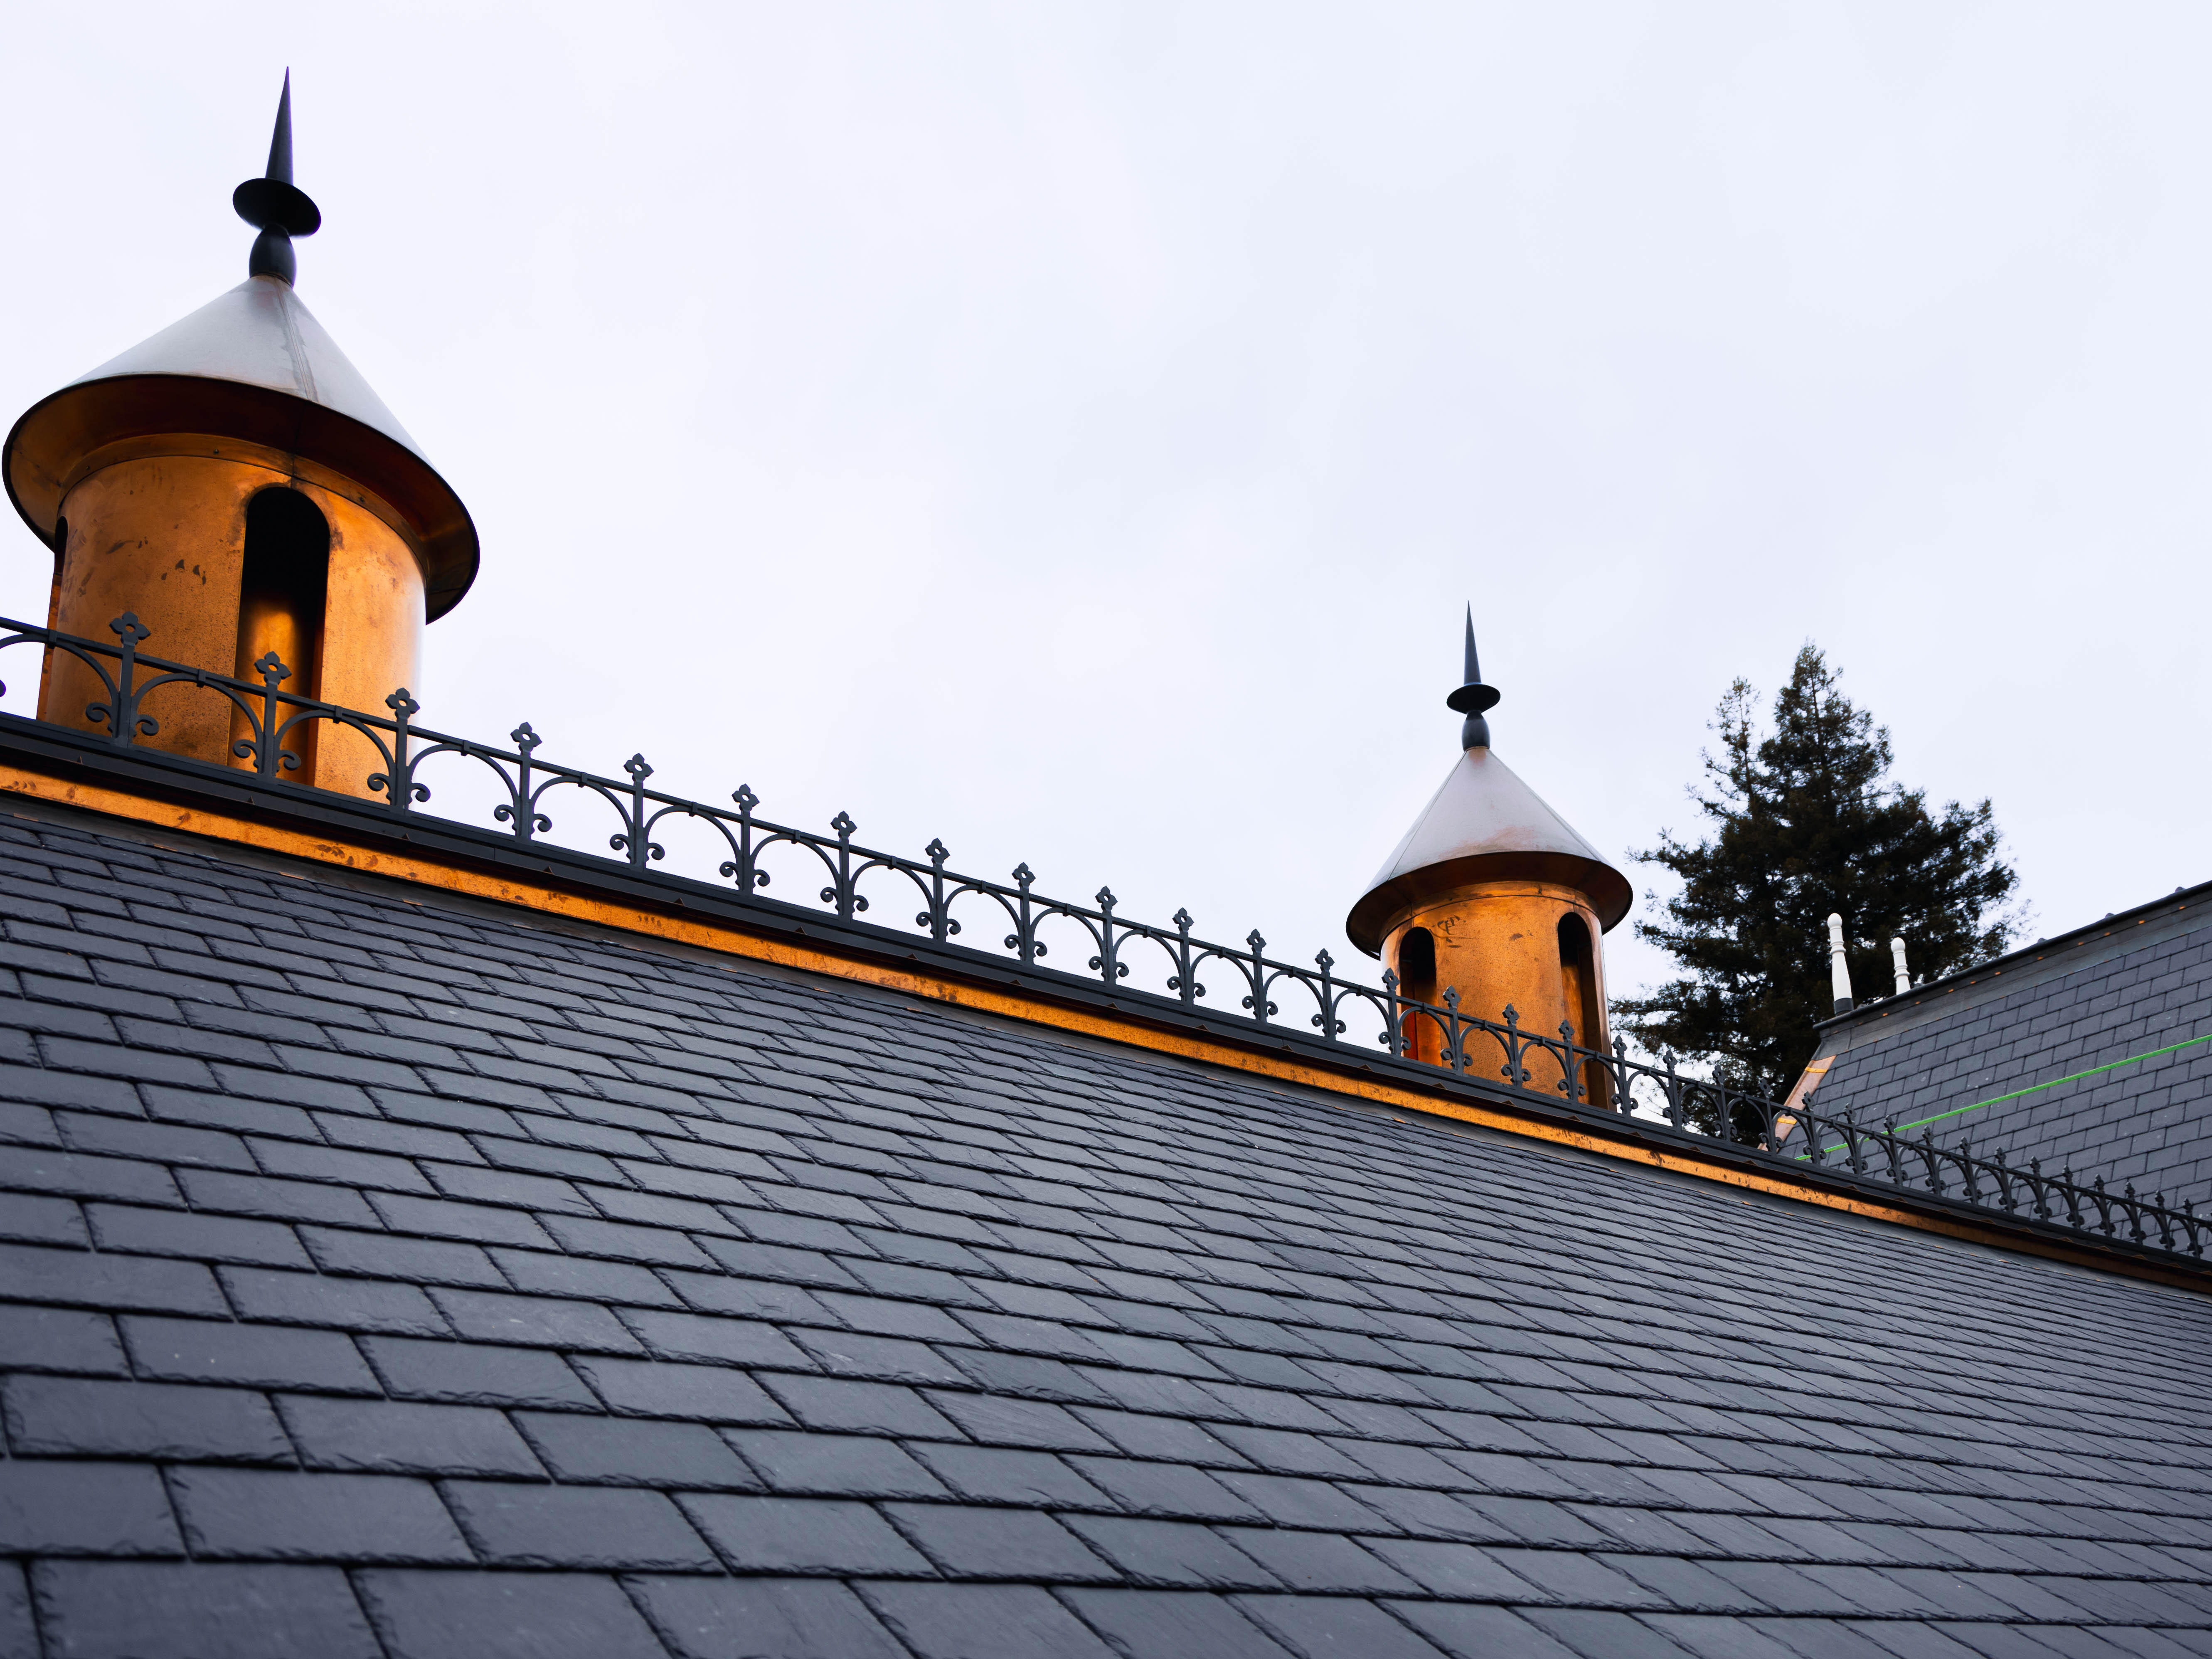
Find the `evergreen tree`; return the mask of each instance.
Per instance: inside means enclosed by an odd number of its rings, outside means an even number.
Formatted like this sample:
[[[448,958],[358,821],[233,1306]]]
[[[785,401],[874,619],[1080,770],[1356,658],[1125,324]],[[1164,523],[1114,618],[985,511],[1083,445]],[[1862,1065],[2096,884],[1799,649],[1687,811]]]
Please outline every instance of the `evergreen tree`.
[[[1771,732],[1754,731],[1756,691],[1739,678],[1719,703],[1713,724],[1721,753],[1704,755],[1708,788],[1691,797],[1707,820],[1707,838],[1692,846],[1662,830],[1656,847],[1631,855],[1677,875],[1682,890],[1635,931],[1671,955],[1684,973],[1647,996],[1614,1002],[1620,1027],[1653,1051],[1708,1061],[1728,1085],[1782,1099],[1815,1050],[1814,1022],[1832,1013],[1826,916],[1842,915],[1852,983],[1859,998],[1887,994],[1894,983],[1889,939],[1901,934],[1915,977],[1936,978],[2002,951],[2022,920],[2002,909],[2018,885],[2016,872],[1998,856],[2001,837],[1987,799],[1969,809],[1953,801],[1932,816],[1923,793],[1892,782],[1889,734],[1839,691],[1838,672],[1808,641],[1773,705]]]

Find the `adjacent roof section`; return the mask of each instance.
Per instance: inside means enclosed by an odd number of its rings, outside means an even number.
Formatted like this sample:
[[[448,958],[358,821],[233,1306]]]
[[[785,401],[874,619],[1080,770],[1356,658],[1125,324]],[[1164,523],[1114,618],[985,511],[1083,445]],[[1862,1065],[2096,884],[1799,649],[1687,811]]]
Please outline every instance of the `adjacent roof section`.
[[[1070,1659],[1759,1656],[2201,1652],[2212,1613],[2212,1422],[2201,1383],[2212,1304],[2201,1296],[1303,1092],[807,975],[748,968],[244,852],[0,817],[6,945],[0,975],[0,1652],[461,1656],[1068,1656]]]
[[[2019,1164],[2039,1158],[2047,1169],[2164,1193],[2172,1202],[2212,1200],[2212,884],[2171,896],[1828,1021],[1796,1096],[1823,1112],[1871,1123],[1890,1121],[1949,1145],[1964,1139]]]
[[[1626,915],[1634,895],[1627,880],[1492,750],[1486,714],[1500,698],[1496,690],[1480,682],[1471,615],[1466,633],[1466,682],[1447,699],[1448,707],[1465,714],[1462,757],[1347,917],[1346,931],[1353,944],[1369,955],[1378,955],[1384,939],[1408,908],[1456,886],[1483,880],[1528,879],[1555,882],[1584,892],[1608,931]]]
[[[33,530],[51,544],[65,494],[107,447],[128,440],[174,434],[202,434],[241,441],[310,459],[360,484],[399,515],[424,557],[428,616],[434,620],[457,605],[474,579],[480,556],[476,531],[465,505],[281,275],[259,274],[34,405],[16,422],[0,455],[9,498]],[[289,238],[265,229],[255,249],[254,270],[290,269]],[[284,173],[289,174],[289,91],[279,124]],[[288,179],[251,180],[240,189],[292,190]],[[283,258],[272,266],[262,246],[276,235]]]

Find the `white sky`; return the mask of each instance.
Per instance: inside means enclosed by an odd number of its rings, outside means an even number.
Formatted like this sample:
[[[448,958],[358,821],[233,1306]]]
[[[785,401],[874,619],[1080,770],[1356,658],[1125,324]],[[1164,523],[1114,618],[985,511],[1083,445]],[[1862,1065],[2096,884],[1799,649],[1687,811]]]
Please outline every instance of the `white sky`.
[[[1810,637],[1894,734],[1901,778],[1943,799],[1992,797],[2045,933],[2205,878],[2204,634],[2212,103],[2202,92],[2212,13],[2189,6],[43,6],[16,0],[0,74],[15,238],[0,276],[0,419],[242,280],[250,237],[227,198],[262,163],[281,70],[294,69],[298,173],[327,222],[301,249],[301,294],[469,503],[483,538],[482,579],[427,641],[423,720],[491,738],[528,717],[557,757],[610,770],[641,748],[667,785],[719,799],[748,781],[772,814],[811,827],[848,808],[869,842],[908,853],[941,835],[960,868],[997,876],[1025,858],[1056,895],[1113,885],[1128,915],[1163,920],[1185,903],[1212,937],[1346,957],[1342,915],[1455,759],[1460,607],[1475,601],[1498,752],[1609,855],[1696,825],[1685,799],[1713,702],[1738,672],[1770,692]],[[0,529],[0,611],[43,618],[48,556],[22,528]],[[1616,994],[1664,974],[1624,926],[1607,940]]]

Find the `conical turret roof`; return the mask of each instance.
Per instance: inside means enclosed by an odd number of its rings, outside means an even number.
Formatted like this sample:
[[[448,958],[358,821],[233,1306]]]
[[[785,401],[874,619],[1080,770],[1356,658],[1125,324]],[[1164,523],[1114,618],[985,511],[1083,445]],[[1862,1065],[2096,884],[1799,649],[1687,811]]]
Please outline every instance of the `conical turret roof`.
[[[1470,617],[1468,629],[1466,684],[1447,702],[1468,716],[1462,729],[1464,751],[1435,795],[1347,916],[1346,931],[1353,944],[1370,955],[1379,954],[1382,942],[1407,911],[1457,886],[1485,880],[1537,879],[1574,888],[1586,896],[1607,931],[1626,917],[1634,897],[1630,882],[1492,750],[1485,712],[1498,702],[1498,692],[1480,682]]]
[[[291,235],[313,234],[320,214],[291,184],[289,78],[267,176],[239,187],[240,213],[262,228],[247,281],[35,404],[17,421],[0,453],[9,496],[33,530],[51,543],[64,495],[112,446],[134,439],[191,434],[249,443],[313,462],[370,493],[417,544],[425,565],[427,616],[434,620],[457,604],[475,577],[479,556],[476,530],[462,501],[293,289]]]

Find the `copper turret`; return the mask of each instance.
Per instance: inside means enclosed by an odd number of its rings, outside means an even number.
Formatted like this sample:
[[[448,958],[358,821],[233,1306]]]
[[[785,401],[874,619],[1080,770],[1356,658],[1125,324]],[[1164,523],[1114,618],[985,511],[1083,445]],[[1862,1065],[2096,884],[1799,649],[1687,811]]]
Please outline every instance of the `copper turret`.
[[[1455,988],[1462,1012],[1497,1022],[1510,1007],[1522,1029],[1554,1038],[1564,1023],[1582,1045],[1602,1050],[1608,1043],[1601,936],[1624,918],[1633,899],[1628,881],[1545,803],[1492,750],[1487,712],[1501,700],[1499,691],[1481,681],[1470,608],[1466,635],[1464,683],[1447,698],[1447,706],[1463,714],[1462,756],[1438,792],[1346,918],[1347,934],[1361,951],[1382,957],[1410,1000],[1435,1005]],[[1442,1035],[1433,1022],[1415,1020],[1407,1028],[1416,1058],[1441,1060]],[[1594,1066],[1585,1084],[1594,1100],[1607,1098]]]
[[[259,683],[255,665],[272,652],[289,671],[284,690],[380,713],[395,689],[418,684],[421,629],[459,603],[477,569],[477,538],[466,508],[296,295],[294,240],[319,228],[320,210],[295,183],[288,73],[264,175],[239,185],[233,205],[257,230],[246,283],[33,406],[17,421],[0,455],[9,499],[54,555],[50,625],[105,641],[111,621],[129,611],[148,629],[147,653]],[[152,692],[145,710],[160,723],[150,744],[214,763],[238,763],[233,746],[244,725],[216,700],[181,687]],[[307,739],[298,781],[362,794],[376,752],[358,734],[327,726]],[[40,718],[82,726],[101,693],[96,676],[78,660],[56,654],[41,689]]]

